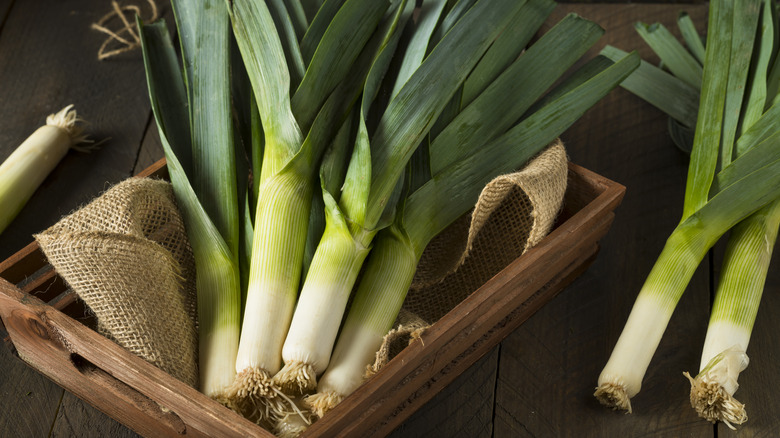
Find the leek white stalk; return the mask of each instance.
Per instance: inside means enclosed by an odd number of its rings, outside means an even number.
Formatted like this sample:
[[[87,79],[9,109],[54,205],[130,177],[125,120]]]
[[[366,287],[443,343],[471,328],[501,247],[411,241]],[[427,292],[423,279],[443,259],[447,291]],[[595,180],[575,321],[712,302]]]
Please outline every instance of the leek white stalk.
[[[594,395],[602,404],[631,412],[630,398],[639,393],[642,379],[664,332],[673,311],[695,270],[708,250],[723,233],[741,217],[730,224],[721,222],[715,226],[702,218],[699,209],[706,205],[719,153],[729,69],[734,6],[729,1],[713,1],[710,7],[710,30],[706,48],[703,80],[687,78],[689,85],[702,89],[694,143],[688,173],[682,219],[669,238],[638,295],[623,331],[606,365],[599,376],[597,389]],[[665,32],[640,32],[646,27],[636,26],[645,40],[665,37]],[[696,61],[690,54],[685,53],[678,57]]]
[[[733,429],[733,424],[743,424],[747,419],[744,405],[732,397],[738,388],[738,375],[748,364],[747,348],[757,313],[780,223],[780,201],[776,201],[757,212],[733,228],[726,251],[723,269],[717,290],[702,354],[699,374],[693,379],[685,372],[691,383],[691,403],[700,416],[712,422],[721,421]]]
[[[266,409],[285,410],[277,396],[281,393],[271,384],[271,378],[281,367],[281,348],[296,302],[300,270],[290,269],[291,264],[300,266],[308,225],[309,207],[312,194],[308,178],[295,172],[283,172],[272,177],[262,186],[257,210],[252,248],[252,258],[245,316],[241,329],[243,333],[239,347],[236,362],[237,379],[234,386],[234,399],[247,400],[253,403],[267,415]],[[276,258],[267,257],[272,253]]]
[[[362,263],[368,253],[371,240],[376,233],[361,226],[361,221],[349,220],[348,215],[343,213],[335,199],[326,188],[328,176],[321,182],[325,217],[325,228],[314,252],[294,315],[282,349],[285,366],[273,377],[273,382],[288,394],[299,395],[314,388],[316,377],[326,367],[339,326],[343,310]],[[402,17],[409,18],[411,10],[406,9],[407,2],[403,1],[394,15],[379,34],[383,36],[364,86],[369,90],[378,83],[376,78],[381,78],[400,38],[402,26],[398,25]],[[365,116],[371,99],[376,92],[364,90],[358,138],[344,184],[345,192],[352,193],[351,187],[358,181],[358,195],[367,193],[365,184],[359,181],[370,179],[370,173],[356,177],[351,173],[367,169],[363,160],[369,159],[366,142],[359,139],[365,138]],[[347,195],[342,199],[352,199]],[[311,336],[316,332],[316,339]]]
[[[599,376],[599,386],[595,395],[603,404],[632,412],[630,401],[640,390],[643,377],[679,299],[696,269],[708,250],[721,235],[717,233],[700,233],[691,226],[688,231],[681,227],[672,233],[642,288],[610,358]]]
[[[277,344],[287,331],[286,323],[294,308],[298,278],[296,257],[300,239],[294,238],[306,229],[306,225],[301,223],[301,208],[308,217],[307,177],[294,170],[281,173],[285,165],[301,146],[303,134],[292,112],[289,95],[290,78],[281,41],[267,5],[263,2],[238,2],[230,5],[232,27],[252,84],[265,136],[265,144],[261,174],[254,176],[259,180],[258,189],[248,287],[239,346],[235,362],[236,380],[231,391],[231,397],[235,403],[250,405],[255,412],[251,416],[266,419],[273,410],[278,410],[278,404],[268,405],[276,399],[277,392],[270,383],[270,376],[281,366]]]
[[[0,166],[0,234],[6,228],[21,210],[39,186],[57,165],[71,148],[79,150],[88,149],[79,145],[87,141],[73,105],[69,105],[60,111],[47,117],[45,125],[40,127],[21,144]]]
[[[699,374],[693,379],[688,373],[684,373],[691,383],[690,399],[693,407],[701,417],[712,422],[721,421],[734,430],[733,424],[741,424],[748,420],[744,405],[733,397],[738,387],[738,374],[748,366],[747,349],[763,291],[765,281],[780,222],[780,200],[775,200],[734,227],[729,238],[702,353]],[[752,71],[751,86],[747,91],[745,108],[742,122],[742,131],[747,133],[756,132],[761,126],[755,126],[764,112],[773,113],[778,109],[772,107],[772,99],[767,99],[768,69],[775,47],[776,14],[770,12],[775,6],[773,1],[764,0],[761,26],[757,45],[755,67]],[[740,156],[744,151],[744,141],[736,145],[736,155]],[[775,127],[774,117],[766,128]]]
[[[303,388],[310,388],[310,382],[316,381],[313,373],[321,374],[327,366],[333,344],[321,340],[335,340],[341,321],[341,314],[336,318],[328,318],[329,309],[344,309],[363,262],[369,251],[368,246],[376,232],[365,232],[353,239],[344,217],[337,214],[334,208],[326,208],[326,226],[308,272],[303,288],[306,293],[305,298],[299,301],[282,351],[286,366],[274,378],[285,392],[295,394]],[[333,265],[336,260],[344,262]]]

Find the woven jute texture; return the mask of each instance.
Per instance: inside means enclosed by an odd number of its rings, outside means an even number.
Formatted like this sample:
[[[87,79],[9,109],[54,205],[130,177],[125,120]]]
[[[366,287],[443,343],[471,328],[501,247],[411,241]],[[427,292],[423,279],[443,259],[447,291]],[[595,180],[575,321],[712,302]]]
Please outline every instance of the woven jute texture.
[[[197,385],[197,353],[195,267],[192,253],[170,184],[164,181],[141,178],[131,178],[113,187],[86,206],[71,214],[35,237],[49,261],[59,274],[98,318],[98,330],[125,348],[191,386]]]
[[[394,329],[386,336],[376,362],[367,372],[375,372],[397,353],[399,345],[405,345],[416,337],[430,324],[434,323],[519,256],[542,240],[551,230],[562,205],[567,181],[568,161],[563,144],[557,139],[518,172],[499,176],[485,186],[472,212],[458,220],[432,240],[423,253],[413,281]]]

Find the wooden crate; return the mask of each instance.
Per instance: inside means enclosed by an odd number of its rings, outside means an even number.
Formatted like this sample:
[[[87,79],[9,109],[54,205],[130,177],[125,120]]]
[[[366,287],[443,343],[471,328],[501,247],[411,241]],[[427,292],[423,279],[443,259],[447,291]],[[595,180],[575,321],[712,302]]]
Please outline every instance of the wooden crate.
[[[449,312],[355,392],[305,432],[302,437],[352,436],[357,437],[386,435],[526,320],[588,267],[598,253],[598,243],[608,230],[625,191],[624,187],[574,164],[569,164],[569,183],[562,212],[554,230],[534,248],[515,260]],[[83,305],[47,263],[38,245],[34,242],[0,264],[0,318],[9,334],[11,346],[22,360],[63,387],[144,436],[249,436],[272,437],[271,434],[108,340],[90,328]],[[166,170],[162,160],[140,175],[165,176]]]

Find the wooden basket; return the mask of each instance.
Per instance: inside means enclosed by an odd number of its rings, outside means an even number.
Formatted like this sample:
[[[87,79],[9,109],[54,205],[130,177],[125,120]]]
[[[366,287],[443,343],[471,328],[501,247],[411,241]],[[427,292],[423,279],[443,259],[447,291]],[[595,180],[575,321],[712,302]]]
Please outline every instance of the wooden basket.
[[[381,436],[389,433],[533,314],[587,268],[598,253],[598,241],[607,233],[625,191],[625,187],[571,163],[563,210],[553,231],[536,246],[510,264],[445,315],[362,386],[305,432],[302,437]],[[63,387],[144,436],[248,436],[273,437],[270,433],[191,388],[100,335],[82,322],[86,313],[82,304],[47,263],[37,244],[34,242],[0,264],[0,315],[17,355],[31,366]],[[167,173],[162,159],[139,176],[163,176]]]

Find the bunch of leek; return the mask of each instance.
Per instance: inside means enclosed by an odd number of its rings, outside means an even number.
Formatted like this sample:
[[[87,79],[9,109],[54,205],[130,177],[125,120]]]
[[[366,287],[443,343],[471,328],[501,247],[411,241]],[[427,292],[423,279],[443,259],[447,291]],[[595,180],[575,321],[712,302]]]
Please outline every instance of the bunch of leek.
[[[676,121],[670,125],[674,140],[683,149],[692,151],[683,218],[671,236],[642,289],[612,356],[600,377],[596,397],[609,406],[631,410],[630,399],[639,391],[641,380],[674,308],[696,267],[709,249],[726,231],[731,230],[701,359],[699,376],[692,380],[691,403],[701,416],[713,422],[720,420],[729,425],[746,421],[744,406],[733,398],[738,374],[747,366],[746,350],[756,315],[780,221],[780,161],[780,126],[777,122],[780,105],[775,105],[778,88],[777,46],[774,37],[778,24],[773,0],[754,0],[749,2],[717,1],[710,5],[709,38],[704,48],[688,16],[682,14],[678,24],[692,53],[688,53],[662,25],[636,26],[645,40],[654,49],[673,75],[645,63],[621,85],[660,108]],[[686,143],[686,130],[696,128],[692,150]],[[606,48],[607,56],[621,56],[619,49]]]
[[[153,110],[168,161],[168,167],[196,258],[201,348],[201,390],[261,422],[277,422],[297,406],[289,396],[311,391],[329,363],[349,295],[376,236],[378,253],[372,260],[354,307],[382,313],[379,323],[349,322],[345,325],[385,332],[396,315],[422,249],[433,236],[473,205],[481,187],[496,175],[517,168],[560,133],[639,64],[635,54],[614,63],[600,56],[545,96],[544,92],[594,43],[604,30],[586,20],[570,15],[520,56],[555,4],[549,0],[431,0],[424,3],[414,21],[415,3],[410,0],[236,1],[225,3],[215,0],[202,4],[174,1],[183,65],[180,69],[172,42],[162,22],[140,27]],[[393,259],[406,266],[399,271],[382,269],[398,241],[403,253]],[[386,281],[392,306],[372,298],[378,282]],[[339,343],[350,347],[349,338],[364,336],[345,328]],[[367,350],[379,347],[356,344],[362,357]],[[242,314],[242,278],[247,290]],[[251,167],[252,181],[246,181],[245,167]],[[246,151],[252,166],[240,156]]]
[[[614,64],[602,57],[596,58],[563,82],[546,97],[541,96],[602,34],[603,30],[593,23],[570,14],[526,50],[525,46],[555,5],[546,0],[530,0],[518,11],[515,22],[521,31],[503,33],[492,47],[513,47],[516,53],[489,51],[466,81],[462,99],[454,117],[414,158],[408,169],[403,198],[390,226],[379,231],[328,367],[318,384],[318,392],[305,400],[320,417],[363,383],[364,373],[398,314],[423,250],[430,240],[474,205],[483,186],[495,176],[518,168],[547,145],[637,67],[639,60],[635,54],[626,56]],[[490,121],[470,130],[466,128],[480,118]]]
[[[308,271],[282,353],[285,365],[275,379],[284,390],[296,394],[316,388],[316,375],[321,374],[327,366],[351,290],[376,233],[390,224],[399,195],[399,180],[409,159],[468,74],[525,2],[479,0],[467,9],[420,65],[413,72],[385,107],[377,109],[372,107],[397,41],[384,47],[370,73],[363,89],[358,132],[341,194],[324,193],[326,212],[326,227]],[[372,131],[368,125],[369,111],[375,110],[382,114]],[[461,0],[457,5],[472,3]],[[411,16],[410,11],[401,15]]]

